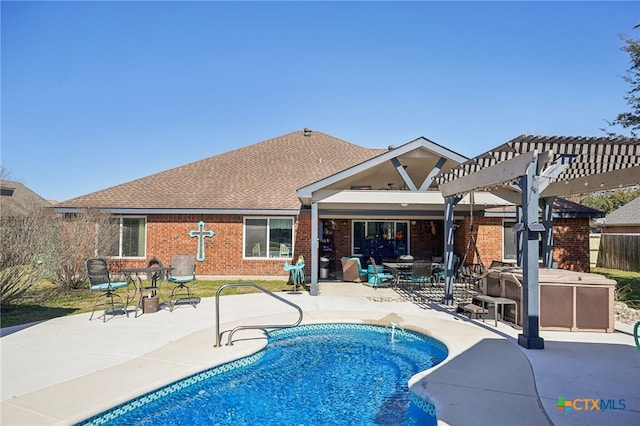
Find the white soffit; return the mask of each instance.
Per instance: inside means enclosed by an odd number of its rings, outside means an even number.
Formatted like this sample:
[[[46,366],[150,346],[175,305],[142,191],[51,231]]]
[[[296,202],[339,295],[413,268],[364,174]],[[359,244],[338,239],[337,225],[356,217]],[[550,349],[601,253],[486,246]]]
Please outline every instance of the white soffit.
[[[431,205],[438,206],[443,206],[445,202],[444,197],[438,191],[420,192],[376,190],[346,190],[342,191],[315,191],[312,202],[317,202],[322,205],[327,204],[339,204],[343,205],[353,204],[380,204],[388,206],[395,205],[400,207],[421,206]],[[513,204],[499,197],[487,192],[474,192],[474,204],[478,206],[487,207],[504,206]],[[469,195],[466,195],[457,205],[469,205]]]

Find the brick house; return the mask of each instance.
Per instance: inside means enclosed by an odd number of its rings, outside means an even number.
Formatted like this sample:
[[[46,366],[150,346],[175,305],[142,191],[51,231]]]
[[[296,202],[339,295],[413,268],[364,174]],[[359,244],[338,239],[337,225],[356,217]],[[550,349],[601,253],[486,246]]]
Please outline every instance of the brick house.
[[[284,261],[292,262],[301,254],[309,263],[321,260],[312,258],[312,244],[317,240],[319,257],[328,261],[329,278],[341,279],[339,259],[344,256],[387,258],[409,253],[417,259],[444,255],[444,200],[434,179],[437,174],[469,159],[422,137],[400,146],[383,149],[365,148],[320,132],[305,129],[62,202],[55,207],[58,212],[70,214],[87,207],[109,210],[119,225],[120,243],[113,253],[98,253],[123,266],[142,267],[155,257],[167,265],[173,253],[198,253],[197,275],[214,277],[285,277]],[[515,221],[513,204],[488,192],[475,192],[473,199],[468,195],[454,208],[455,252],[468,263],[478,262],[475,248],[486,265],[494,260],[514,260],[515,243],[511,229]],[[598,213],[558,198],[554,203],[554,259],[561,268],[589,271],[589,219]],[[313,226],[311,217],[318,217],[318,224]],[[212,230],[213,236],[198,236]]]

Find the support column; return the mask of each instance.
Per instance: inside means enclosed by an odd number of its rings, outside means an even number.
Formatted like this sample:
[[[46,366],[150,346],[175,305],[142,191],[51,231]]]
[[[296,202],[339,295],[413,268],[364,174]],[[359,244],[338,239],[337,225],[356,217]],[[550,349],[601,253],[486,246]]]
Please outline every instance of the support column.
[[[523,298],[522,302],[523,324],[523,333],[518,335],[518,344],[528,349],[544,349],[544,341],[539,335],[539,269],[538,262],[539,254],[537,225],[539,225],[538,207],[539,203],[539,185],[536,173],[538,159],[534,158],[527,168],[526,174],[520,177],[520,183],[522,190],[522,202],[523,220],[521,229],[523,242]]]
[[[444,230],[445,234],[444,259],[446,267],[445,278],[445,294],[442,303],[450,306],[454,304],[454,297],[453,293],[454,285],[453,257],[454,241],[454,228],[453,226],[454,210],[455,205],[461,200],[462,196],[451,196],[445,198],[445,216],[444,220],[445,228]]]
[[[318,280],[319,272],[319,234],[318,229],[319,225],[318,210],[318,206],[317,202],[311,202],[311,238],[310,242],[311,246],[311,258],[308,263],[311,265],[311,290],[310,292],[311,296],[317,296],[319,292]]]

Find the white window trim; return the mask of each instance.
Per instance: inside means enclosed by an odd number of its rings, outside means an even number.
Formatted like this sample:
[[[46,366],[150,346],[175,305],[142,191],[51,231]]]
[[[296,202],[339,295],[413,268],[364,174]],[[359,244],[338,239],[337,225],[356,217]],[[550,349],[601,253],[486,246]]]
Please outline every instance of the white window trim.
[[[115,217],[118,221],[119,234],[118,241],[118,255],[114,256],[110,256],[107,258],[116,259],[146,259],[147,245],[148,241],[147,216],[117,216]],[[123,244],[122,238],[123,232],[123,219],[144,219],[144,252],[142,256],[122,256]]]
[[[244,216],[243,219],[243,230],[242,243],[241,247],[243,260],[250,260],[248,261],[257,260],[263,261],[266,260],[275,260],[292,259],[293,254],[295,251],[295,234],[296,222],[295,217],[291,216]],[[256,257],[252,256],[248,257],[245,253],[246,239],[246,221],[249,219],[266,219],[268,224],[268,230],[269,232],[270,220],[273,219],[290,219],[292,225],[291,229],[292,233],[292,245],[291,250],[289,256],[285,257],[272,257],[264,256]]]

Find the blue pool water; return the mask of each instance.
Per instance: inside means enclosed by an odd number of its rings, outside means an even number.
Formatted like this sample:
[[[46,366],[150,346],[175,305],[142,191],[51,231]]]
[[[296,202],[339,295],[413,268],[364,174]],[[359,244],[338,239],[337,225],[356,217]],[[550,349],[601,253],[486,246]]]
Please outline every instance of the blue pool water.
[[[392,328],[352,324],[322,324],[283,329],[269,333],[269,343],[265,349],[253,355],[208,370],[159,389],[85,421],[82,425],[312,425],[436,425],[435,411],[429,403],[410,396],[407,383],[411,376],[437,364],[446,358],[448,352],[446,346],[438,340],[417,333],[396,329],[392,340]]]

